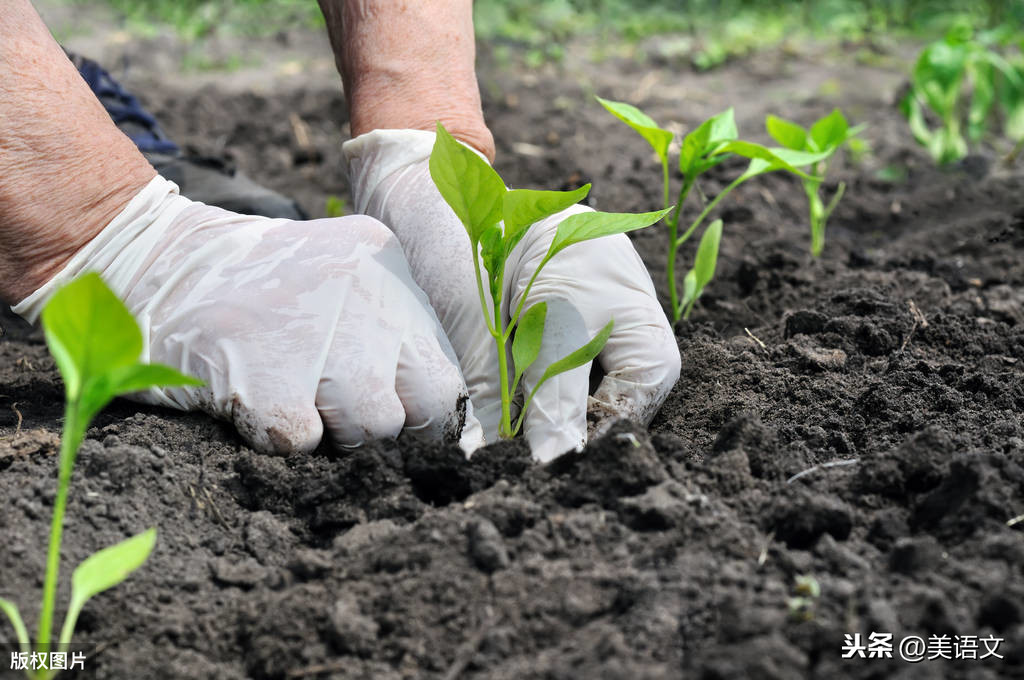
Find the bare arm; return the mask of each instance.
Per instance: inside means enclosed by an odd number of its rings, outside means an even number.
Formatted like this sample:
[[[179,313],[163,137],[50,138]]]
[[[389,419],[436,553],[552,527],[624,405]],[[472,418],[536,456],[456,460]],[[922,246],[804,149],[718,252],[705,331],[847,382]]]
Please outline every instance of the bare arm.
[[[73,254],[96,235],[156,173],[111,120],[57,44],[28,0],[7,0],[0,5],[0,299],[10,304],[22,299],[63,268]]]
[[[377,129],[419,129],[433,131],[438,120],[456,137],[476,148],[493,160],[495,143],[484,122],[475,70],[475,50],[471,0],[318,0],[325,17],[349,105],[353,137]]]

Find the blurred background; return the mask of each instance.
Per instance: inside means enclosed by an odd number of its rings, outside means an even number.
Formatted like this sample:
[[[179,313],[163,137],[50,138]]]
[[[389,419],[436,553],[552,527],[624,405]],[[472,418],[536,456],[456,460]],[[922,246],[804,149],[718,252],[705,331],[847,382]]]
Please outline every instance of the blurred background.
[[[621,158],[623,149],[646,154],[592,99],[595,94],[634,103],[679,135],[726,106],[735,106],[742,135],[764,142],[764,113],[775,113],[806,123],[840,105],[852,122],[870,124],[856,155],[872,176],[898,182],[928,157],[917,150],[897,106],[921,47],[952,33],[985,35],[1018,58],[1024,31],[1024,0],[566,0],[475,0],[480,82],[488,119],[499,139],[499,166],[517,185],[555,188],[599,176],[616,177],[605,159]],[[338,147],[348,136],[344,99],[319,10],[314,0],[33,0],[54,34],[66,48],[97,60],[152,110],[171,137],[189,153],[219,160],[296,199],[313,216],[346,212],[349,198]],[[615,209],[648,209],[659,197],[623,170],[621,180],[639,185],[625,206],[616,200]],[[620,149],[610,144],[608,135],[624,140]],[[896,150],[871,155],[871,148]]]
[[[507,46],[526,48],[525,59],[532,64],[561,57],[566,39],[583,36],[639,41],[652,36],[674,34],[680,36],[673,49],[688,55],[695,66],[707,69],[726,59],[781,42],[811,38],[856,41],[909,38],[929,39],[942,34],[953,20],[966,20],[977,26],[1020,25],[1024,19],[1024,3],[1020,0],[569,0],[475,0],[475,14],[478,38],[496,48]],[[61,21],[55,29],[59,37],[69,38],[114,27],[132,36],[152,37],[169,31],[188,44],[200,44],[211,37],[228,34],[254,38],[296,29],[321,27],[324,23],[314,0],[40,0],[37,5]],[[237,60],[219,64],[193,56],[192,68],[240,65]]]

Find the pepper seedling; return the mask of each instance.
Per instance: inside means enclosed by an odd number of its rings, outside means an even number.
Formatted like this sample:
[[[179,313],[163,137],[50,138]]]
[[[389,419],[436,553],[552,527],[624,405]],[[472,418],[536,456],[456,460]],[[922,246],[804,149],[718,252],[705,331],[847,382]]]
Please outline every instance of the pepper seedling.
[[[586,344],[548,366],[525,399],[518,418],[512,423],[511,403],[524,373],[539,357],[547,310],[546,302],[540,302],[524,310],[525,302],[534,283],[546,264],[564,249],[584,241],[646,227],[662,219],[668,210],[637,214],[588,212],[571,215],[559,224],[550,246],[529,280],[507,322],[502,312],[504,293],[503,279],[506,261],[534,223],[566,209],[584,199],[590,190],[590,183],[574,191],[509,190],[497,172],[477,154],[457,141],[438,122],[436,139],[429,161],[430,174],[440,193],[463,225],[469,237],[480,303],[486,325],[497,346],[501,404],[500,437],[513,438],[521,428],[529,405],[540,387],[552,377],[587,364],[599,354],[612,332],[614,320],[610,321]],[[510,380],[506,349],[510,340],[514,372]]]
[[[739,139],[733,108],[708,118],[683,138],[680,148],[678,165],[683,181],[671,215],[666,221],[669,234],[666,273],[673,321],[689,317],[695,303],[713,277],[722,228],[721,220],[717,220],[704,230],[693,267],[684,278],[683,296],[679,295],[675,275],[678,252],[716,206],[737,187],[750,179],[768,172],[784,170],[806,179],[814,179],[799,168],[821,161],[827,154],[768,147]],[[650,116],[630,104],[598,98],[604,108],[635,131],[651,145],[659,159],[662,169],[664,206],[671,204],[669,150],[675,136],[671,131],[661,128]],[[680,236],[679,232],[682,207],[702,174],[721,163],[732,154],[749,159],[747,168],[706,204]]]
[[[864,124],[851,128],[841,111],[837,108],[827,115],[816,121],[807,129],[791,121],[769,114],[765,123],[767,131],[779,144],[789,149],[814,153],[821,152],[829,155],[811,165],[812,177],[801,177],[803,187],[808,199],[811,234],[811,254],[816,257],[820,256],[824,247],[825,229],[829,218],[841,199],[845,190],[845,183],[840,182],[829,203],[825,204],[821,196],[821,186],[826,176],[829,164],[835,152],[865,128]]]
[[[900,102],[900,108],[916,140],[927,149],[937,164],[947,164],[962,158],[968,154],[968,142],[978,144],[987,133],[994,114],[999,109],[1003,123],[1003,133],[1017,144],[1009,158],[1015,157],[1024,143],[1024,62],[1019,53],[1009,59],[1001,54],[997,48],[1005,39],[998,30],[984,33],[976,37],[970,25],[958,24],[953,26],[944,38],[925,46],[916,61],[910,79],[910,90]],[[937,119],[938,127],[932,128],[928,118]]]
[[[65,384],[65,418],[59,456],[58,483],[53,512],[35,651],[46,653],[50,647],[64,518],[72,473],[78,450],[93,417],[116,396],[160,386],[197,386],[203,383],[164,365],[138,363],[143,347],[143,337],[131,314],[96,273],[88,273],[60,289],[41,312],[46,341]],[[151,529],[95,553],[83,561],[73,572],[70,602],[59,637],[59,644],[64,646],[70,643],[79,613],[90,598],[118,584],[146,561],[155,544],[157,530]],[[22,652],[31,654],[32,648],[27,630],[15,604],[0,597],[0,608],[12,623]],[[48,680],[57,674],[57,670],[39,669],[26,671],[31,680]]]

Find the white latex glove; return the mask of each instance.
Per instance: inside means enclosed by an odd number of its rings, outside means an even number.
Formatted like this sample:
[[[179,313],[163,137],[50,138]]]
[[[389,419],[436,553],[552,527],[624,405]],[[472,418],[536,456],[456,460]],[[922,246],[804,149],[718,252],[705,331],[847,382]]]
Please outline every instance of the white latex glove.
[[[599,433],[616,418],[624,417],[648,424],[668,394],[680,373],[680,356],[673,332],[659,304],[649,274],[625,234],[572,245],[547,263],[531,290],[524,309],[544,300],[549,304],[540,357],[524,374],[523,389],[528,394],[549,364],[585,344],[612,318],[615,322],[614,331],[598,359],[606,375],[588,402],[590,365],[555,377],[541,386],[525,417],[525,434],[536,459],[546,462],[570,450],[582,447],[588,436],[588,404],[592,422],[591,435]],[[395,232],[406,253],[415,279],[427,294],[457,354],[487,440],[495,441],[500,413],[497,350],[483,320],[472,263],[469,239],[464,227],[440,195],[429,174],[428,160],[436,134],[417,130],[377,130],[350,141],[343,146],[356,211],[379,219]],[[576,205],[533,226],[513,251],[505,271],[504,314],[515,308],[531,276],[548,249],[559,223],[571,214],[591,209]]]
[[[473,416],[456,358],[423,292],[416,286],[395,235],[374,219],[362,216],[299,222],[241,215],[181,198],[175,184],[157,176],[51,281],[11,309],[33,322],[47,300],[59,287],[84,271],[97,271],[134,314],[146,340],[142,360],[164,363],[206,381],[206,387],[157,389],[136,395],[141,401],[188,410],[200,410],[232,422],[256,450],[286,454],[314,449],[326,431],[337,446],[355,446],[376,438],[397,436],[403,431],[430,438],[458,439],[465,418],[464,448],[473,449],[482,442],[479,425]]]

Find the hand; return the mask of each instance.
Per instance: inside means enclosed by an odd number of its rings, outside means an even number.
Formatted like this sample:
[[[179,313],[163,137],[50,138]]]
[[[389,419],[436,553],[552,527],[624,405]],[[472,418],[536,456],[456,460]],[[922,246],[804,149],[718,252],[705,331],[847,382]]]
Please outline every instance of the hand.
[[[173,184],[157,176],[48,283],[13,308],[33,321],[56,288],[86,270],[98,271],[137,318],[147,343],[143,360],[164,363],[206,381],[206,387],[153,390],[138,396],[142,401],[189,410],[201,410],[234,423],[241,435],[260,451],[286,454],[313,450],[326,430],[335,444],[347,447],[403,432],[424,438],[457,440],[466,423],[463,445],[470,449],[480,445],[480,429],[472,413],[455,355],[422,291],[414,283],[398,242],[384,226],[367,216],[300,222],[240,215],[182,198]]]
[[[551,260],[533,285],[525,309],[542,300],[549,304],[540,358],[525,373],[523,388],[529,392],[549,364],[583,345],[612,318],[615,328],[598,361],[606,374],[594,395],[588,399],[590,366],[585,366],[552,379],[540,388],[525,418],[525,433],[536,459],[546,461],[586,443],[588,432],[588,402],[594,435],[621,416],[648,424],[679,376],[680,360],[675,338],[657,299],[649,274],[626,236],[620,235],[574,245]],[[475,410],[489,442],[496,438],[500,407],[496,348],[482,317],[467,234],[432,182],[427,165],[435,134],[416,130],[377,130],[344,144],[356,211],[379,218],[395,232],[408,257],[415,279],[428,295],[459,358]],[[504,299],[513,310],[561,221],[570,214],[590,209],[578,205],[536,224],[514,251],[506,269]]]

